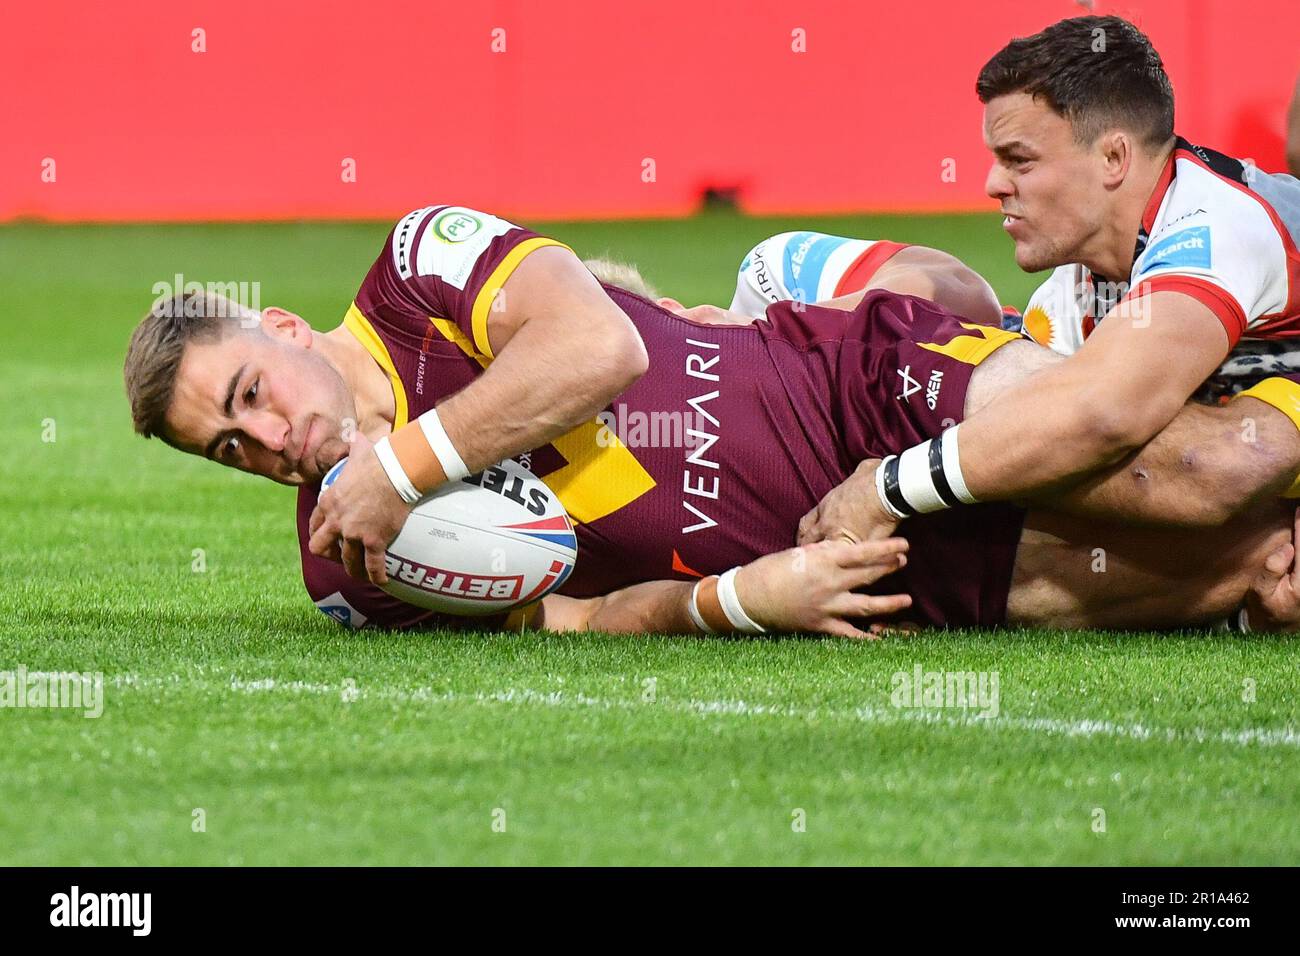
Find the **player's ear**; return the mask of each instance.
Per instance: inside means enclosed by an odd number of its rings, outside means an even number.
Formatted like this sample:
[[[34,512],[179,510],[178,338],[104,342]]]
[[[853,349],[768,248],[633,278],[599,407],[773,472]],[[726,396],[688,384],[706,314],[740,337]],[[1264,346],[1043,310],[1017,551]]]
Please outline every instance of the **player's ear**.
[[[1134,144],[1131,135],[1124,131],[1116,129],[1105,132],[1098,139],[1098,147],[1103,168],[1103,182],[1109,188],[1121,185],[1127,176],[1132,163]]]
[[[271,306],[261,310],[260,327],[266,335],[307,348],[311,347],[312,338],[310,326],[298,315],[282,308]]]

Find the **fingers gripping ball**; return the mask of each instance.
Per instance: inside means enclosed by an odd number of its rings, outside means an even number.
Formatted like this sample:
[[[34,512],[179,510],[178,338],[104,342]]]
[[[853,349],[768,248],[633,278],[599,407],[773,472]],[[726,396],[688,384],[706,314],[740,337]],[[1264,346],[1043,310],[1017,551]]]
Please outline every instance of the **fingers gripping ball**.
[[[576,536],[565,508],[547,486],[514,460],[506,460],[475,475],[447,484],[420,499],[384,556],[389,579],[383,590],[405,602],[431,610],[462,616],[494,615],[537,600],[563,585],[578,560]],[[346,458],[337,463],[322,480],[321,493],[325,493],[346,464]]]

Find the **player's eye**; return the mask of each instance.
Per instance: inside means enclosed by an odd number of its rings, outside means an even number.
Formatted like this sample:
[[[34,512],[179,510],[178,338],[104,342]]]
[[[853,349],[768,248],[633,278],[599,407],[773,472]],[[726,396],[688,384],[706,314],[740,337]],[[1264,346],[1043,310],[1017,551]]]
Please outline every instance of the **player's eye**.
[[[220,457],[225,461],[230,461],[239,448],[238,438],[232,436],[222,443]]]
[[[259,377],[245,393],[244,397],[247,405],[252,405],[255,401],[260,383],[260,379]]]

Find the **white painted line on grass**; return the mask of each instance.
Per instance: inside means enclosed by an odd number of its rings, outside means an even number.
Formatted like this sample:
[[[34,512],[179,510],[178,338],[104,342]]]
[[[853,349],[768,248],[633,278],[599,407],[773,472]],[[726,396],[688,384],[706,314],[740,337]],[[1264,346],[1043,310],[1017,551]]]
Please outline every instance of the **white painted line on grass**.
[[[448,703],[500,704],[578,709],[627,710],[658,708],[680,713],[751,717],[776,717],[803,721],[837,720],[884,726],[917,723],[959,728],[979,727],[1078,738],[1110,738],[1161,742],[1222,743],[1227,745],[1300,748],[1300,732],[1290,727],[1226,729],[1157,727],[1100,720],[1002,716],[987,719],[952,711],[863,706],[846,709],[808,709],[779,704],[765,704],[736,700],[675,700],[661,696],[656,702],[598,697],[563,691],[539,691],[527,688],[468,693],[424,687],[406,688],[279,680],[271,677],[247,679],[232,676],[222,683],[176,674],[156,678],[126,674],[113,676],[107,683],[118,688],[200,687],[248,694],[269,693],[340,697],[347,691],[353,701],[367,698],[429,704]]]

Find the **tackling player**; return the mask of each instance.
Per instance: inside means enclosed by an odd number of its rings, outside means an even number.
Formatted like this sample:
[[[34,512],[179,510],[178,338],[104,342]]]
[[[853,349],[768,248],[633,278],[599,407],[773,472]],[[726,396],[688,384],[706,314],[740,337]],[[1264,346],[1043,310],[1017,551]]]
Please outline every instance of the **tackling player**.
[[[981,71],[976,89],[985,106],[985,138],[996,159],[985,186],[1000,203],[1020,267],[1028,271],[1056,268],[1025,312],[1025,329],[1034,339],[1070,357],[1039,374],[944,437],[944,459],[932,469],[924,444],[878,464],[870,462],[810,514],[805,541],[849,530],[861,538],[887,533],[904,517],[978,501],[1017,500],[1054,493],[1129,455],[1167,425],[1208,379],[1210,395],[1244,394],[1300,421],[1300,385],[1274,374],[1300,371],[1300,354],[1289,344],[1300,331],[1300,183],[1288,175],[1270,175],[1174,136],[1174,97],[1159,56],[1136,27],[1117,17],[1079,17],[1007,45]],[[1273,472],[1267,480],[1180,501],[1148,501],[1144,519],[1219,523],[1265,491],[1279,492]],[[1300,472],[1300,456],[1287,455],[1281,471]],[[1248,440],[1239,444],[1242,457],[1258,459]]]
[[[868,457],[939,432],[1052,358],[1049,352],[995,327],[963,322],[929,302],[886,292],[858,293],[846,310],[779,302],[752,326],[697,325],[623,290],[608,285],[601,293],[629,319],[652,358],[648,373],[618,396],[618,421],[676,413],[689,441],[636,442],[594,417],[528,453],[527,465],[553,489],[577,523],[581,557],[564,593],[542,603],[548,626],[632,630],[795,628],[859,635],[849,620],[910,606],[917,621],[991,626],[1009,620],[1132,625],[1188,623],[1225,613],[1239,602],[1266,556],[1289,539],[1289,523],[1269,513],[1215,537],[1104,529],[1000,506],[955,511],[910,523],[910,561],[900,559],[901,542],[835,543],[770,559],[792,540],[799,517]],[[487,380],[510,347],[492,339],[491,294],[502,288],[518,320],[537,307],[531,292],[550,276],[513,282],[532,263],[542,270],[573,253],[496,218],[458,207],[426,207],[401,220],[366,278],[342,326],[323,335],[283,309],[265,309],[248,331],[186,303],[160,303],[137,328],[125,371],[137,429],[223,463],[299,485],[299,527],[307,586],[321,606],[389,625],[454,622],[400,603],[327,559],[336,534],[314,517],[318,477],[350,448],[354,457],[377,456],[382,508],[405,512],[427,479],[412,477],[431,455],[445,475],[464,470],[460,438],[426,431],[425,421]],[[1085,546],[1116,555],[1104,591],[1084,560],[1074,566],[1048,560]],[[404,430],[427,436],[426,457],[400,458],[393,447]],[[516,408],[483,410],[509,434],[526,431]],[[517,394],[553,370],[527,367]],[[1176,482],[1178,468],[1152,463],[1152,471]],[[879,579],[904,565],[893,587]],[[460,225],[448,240],[444,228],[449,216]],[[848,593],[868,583],[876,595]],[[740,575],[717,575],[742,564]]]

